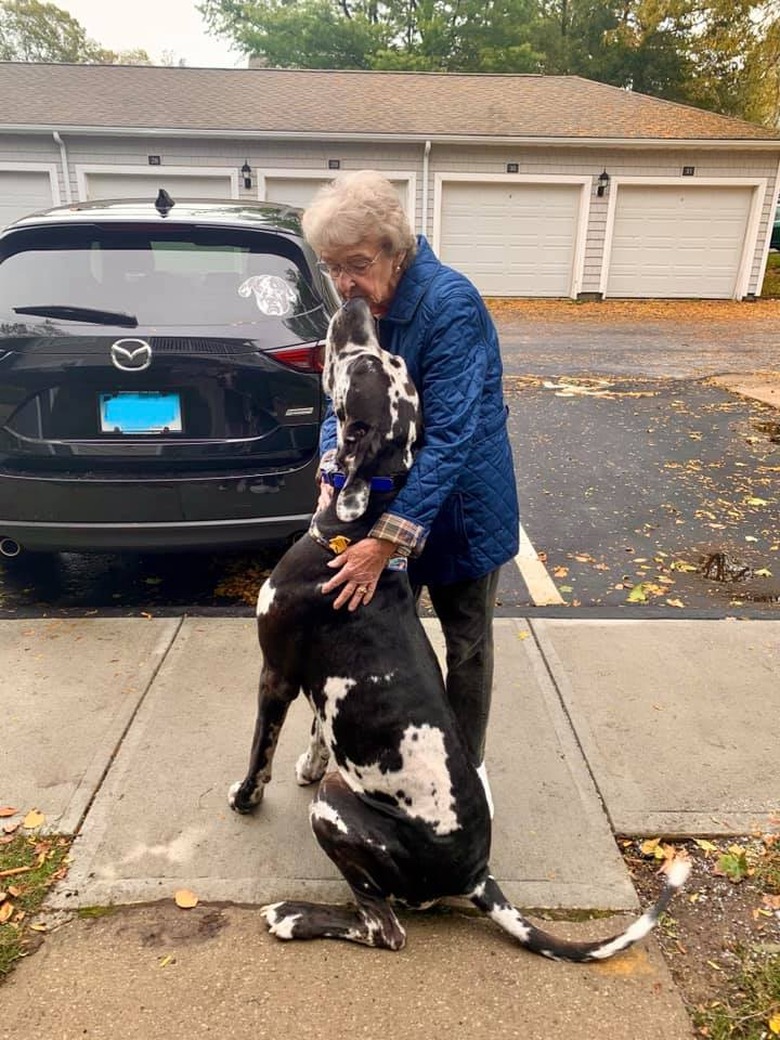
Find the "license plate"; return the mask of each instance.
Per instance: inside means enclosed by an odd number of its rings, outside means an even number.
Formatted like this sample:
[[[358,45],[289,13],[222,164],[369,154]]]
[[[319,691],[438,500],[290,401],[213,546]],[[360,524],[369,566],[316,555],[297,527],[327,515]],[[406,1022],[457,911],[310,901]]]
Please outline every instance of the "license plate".
[[[179,393],[163,393],[151,391],[131,392],[99,393],[100,430],[105,433],[134,434],[156,434],[170,432],[182,432],[181,404]]]

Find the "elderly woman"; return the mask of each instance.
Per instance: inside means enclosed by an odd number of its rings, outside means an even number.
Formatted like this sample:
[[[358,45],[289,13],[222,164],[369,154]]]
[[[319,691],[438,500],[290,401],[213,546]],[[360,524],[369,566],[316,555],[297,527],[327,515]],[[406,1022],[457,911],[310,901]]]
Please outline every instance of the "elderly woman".
[[[384,349],[402,356],[421,397],[424,427],[423,442],[404,487],[367,537],[330,561],[336,572],[322,592],[338,591],[333,607],[353,610],[370,601],[382,571],[392,557],[409,556],[409,578],[417,595],[425,584],[447,641],[447,694],[477,767],[483,763],[493,672],[493,616],[500,566],[517,553],[519,528],[517,495],[501,385],[502,367],[496,330],[477,290],[465,277],[440,263],[424,237],[414,237],[396,191],[387,179],[372,170],[343,175],[320,190],[303,216],[304,233],[343,298],[365,297],[376,320],[379,339]],[[323,425],[321,443],[324,467],[332,461],[336,440],[336,419],[330,411]],[[320,507],[333,490],[323,482]]]

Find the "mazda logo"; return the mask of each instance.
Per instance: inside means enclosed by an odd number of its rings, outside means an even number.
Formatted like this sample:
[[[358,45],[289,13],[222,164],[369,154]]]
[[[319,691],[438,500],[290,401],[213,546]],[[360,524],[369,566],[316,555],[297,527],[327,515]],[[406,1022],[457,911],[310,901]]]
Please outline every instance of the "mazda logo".
[[[111,363],[119,370],[129,372],[136,372],[145,370],[150,366],[152,358],[152,351],[150,345],[141,339],[125,338],[112,343],[110,350]]]

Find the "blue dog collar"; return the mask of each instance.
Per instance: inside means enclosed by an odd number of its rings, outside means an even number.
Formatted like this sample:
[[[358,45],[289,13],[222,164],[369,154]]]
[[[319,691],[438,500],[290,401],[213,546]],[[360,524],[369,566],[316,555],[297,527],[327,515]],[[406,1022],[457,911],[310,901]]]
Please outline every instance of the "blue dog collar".
[[[397,489],[400,485],[394,477],[376,476],[371,478],[370,489],[373,491],[389,492]],[[345,474],[336,471],[328,472],[321,470],[320,474],[322,481],[338,490],[342,489],[347,479]]]

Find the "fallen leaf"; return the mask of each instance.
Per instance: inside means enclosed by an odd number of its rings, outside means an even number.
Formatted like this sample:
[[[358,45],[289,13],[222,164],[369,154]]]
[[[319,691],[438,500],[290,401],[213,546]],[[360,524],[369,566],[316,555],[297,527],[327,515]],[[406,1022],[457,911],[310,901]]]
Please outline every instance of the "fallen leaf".
[[[633,587],[627,598],[627,602],[632,603],[643,603],[647,602],[647,597],[643,583]]]
[[[780,1011],[771,1016],[768,1021],[768,1025],[771,1032],[776,1035],[780,1035]]]
[[[745,504],[757,506],[765,506],[769,504],[767,500],[755,496],[753,497],[749,497],[744,500]]]
[[[744,849],[737,850],[738,846],[732,846],[728,853],[721,855],[713,869],[714,874],[725,877],[734,884],[738,884],[748,876],[749,870]]]
[[[0,924],[4,924],[10,919],[14,912],[14,903],[7,901],[0,905]]]
[[[712,842],[706,839],[695,839],[695,844],[701,849],[707,852],[717,852],[717,846]]]
[[[666,599],[666,604],[673,607],[678,608],[684,608],[684,604],[678,597],[673,599]]]
[[[16,832],[21,825],[21,820],[9,822],[3,825],[3,830],[5,834],[11,835]]]
[[[4,806],[0,808],[0,818],[7,817],[15,815],[18,810],[14,807]]]
[[[175,963],[175,959],[173,955],[166,955],[161,959],[159,963],[159,967],[165,967],[172,963]]]
[[[36,809],[33,809],[28,812],[25,817],[22,826],[26,829],[33,829],[42,825],[45,821],[45,815]]]
[[[176,891],[174,898],[176,905],[183,909],[188,909],[193,908],[198,905],[198,897],[191,890],[185,889],[181,889]]]

